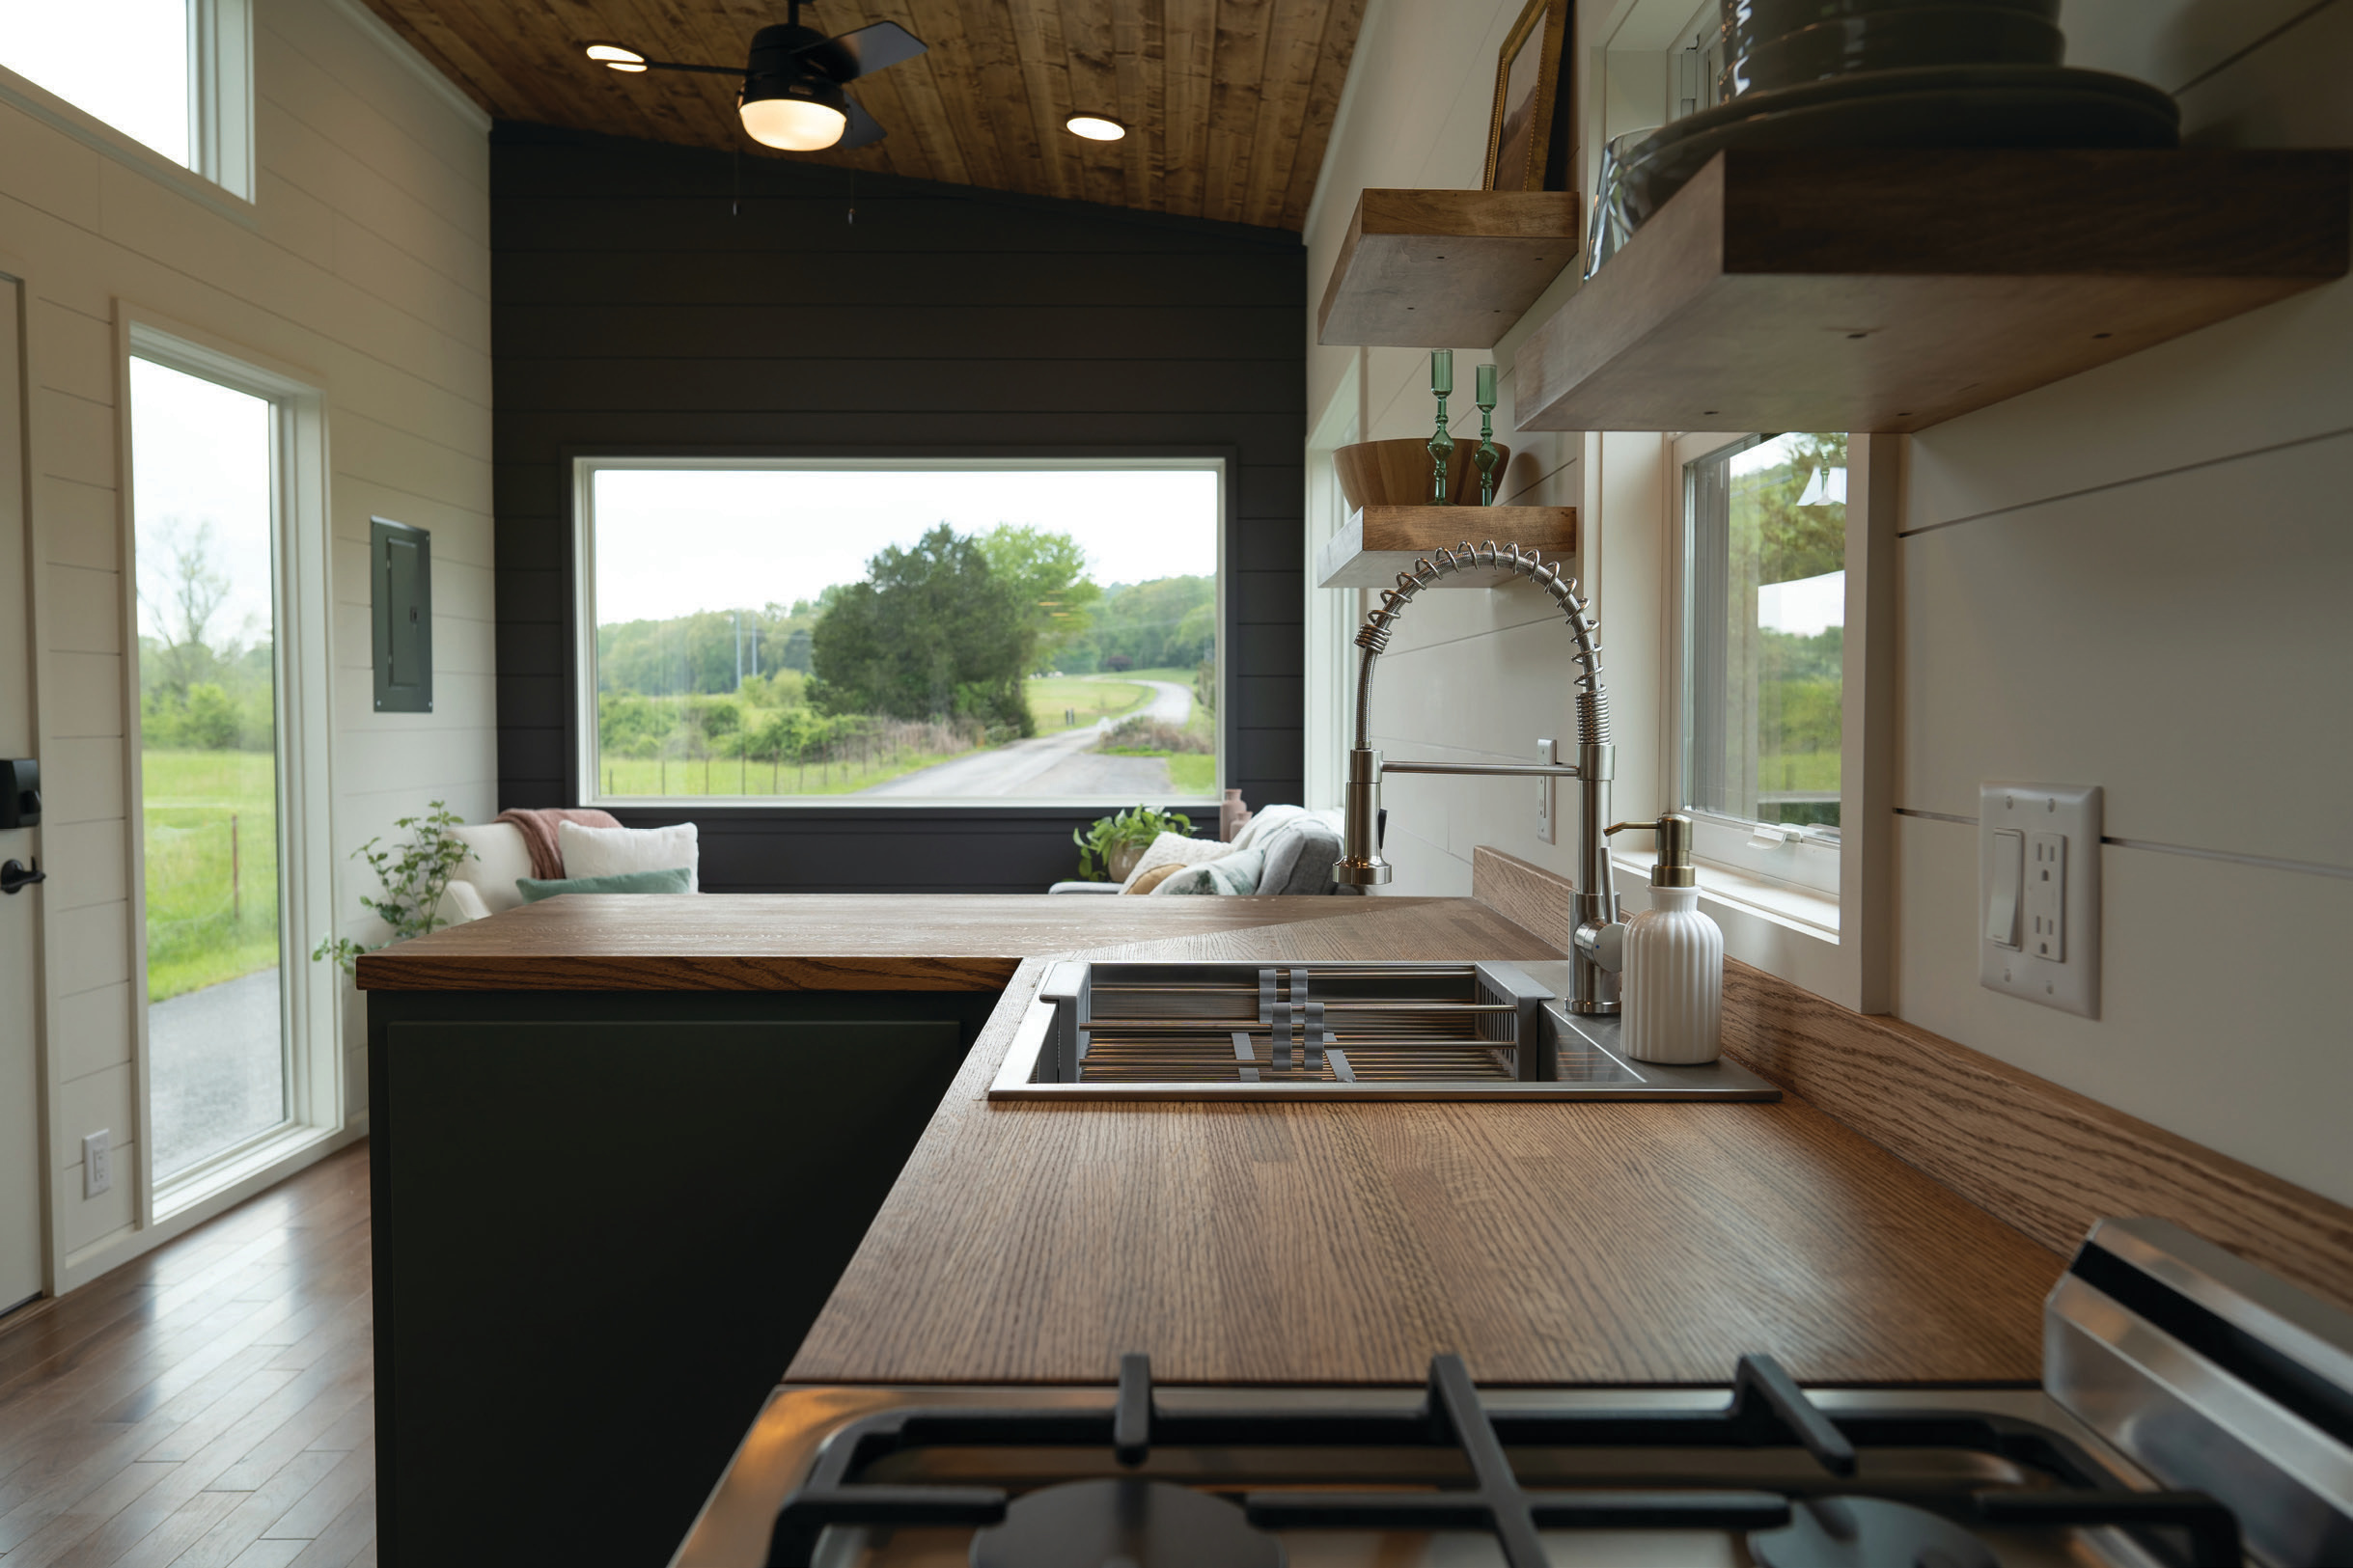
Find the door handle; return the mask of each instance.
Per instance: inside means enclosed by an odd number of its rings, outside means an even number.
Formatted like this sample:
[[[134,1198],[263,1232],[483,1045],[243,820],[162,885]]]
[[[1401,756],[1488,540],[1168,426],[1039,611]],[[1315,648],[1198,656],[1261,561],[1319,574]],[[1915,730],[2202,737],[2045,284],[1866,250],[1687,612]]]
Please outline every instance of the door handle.
[[[0,894],[13,895],[26,887],[46,881],[46,873],[39,868],[38,859],[34,860],[30,868],[23,864],[12,859],[0,864]]]

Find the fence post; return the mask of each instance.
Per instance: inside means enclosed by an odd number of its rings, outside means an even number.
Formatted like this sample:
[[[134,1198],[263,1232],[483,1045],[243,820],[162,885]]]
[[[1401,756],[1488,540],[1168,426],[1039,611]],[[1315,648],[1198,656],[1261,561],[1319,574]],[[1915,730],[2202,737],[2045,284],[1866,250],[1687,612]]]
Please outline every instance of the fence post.
[[[233,926],[241,922],[241,860],[238,814],[234,812],[230,815],[230,829],[232,863]]]

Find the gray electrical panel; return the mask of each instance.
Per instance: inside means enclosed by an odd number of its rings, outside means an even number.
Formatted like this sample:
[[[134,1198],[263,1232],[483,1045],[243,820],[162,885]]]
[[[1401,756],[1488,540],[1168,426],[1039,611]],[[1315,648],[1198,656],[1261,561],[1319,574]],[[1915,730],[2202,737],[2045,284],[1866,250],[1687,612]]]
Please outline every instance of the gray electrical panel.
[[[374,708],[386,712],[429,712],[432,708],[431,591],[429,532],[381,517],[371,518],[371,561]]]

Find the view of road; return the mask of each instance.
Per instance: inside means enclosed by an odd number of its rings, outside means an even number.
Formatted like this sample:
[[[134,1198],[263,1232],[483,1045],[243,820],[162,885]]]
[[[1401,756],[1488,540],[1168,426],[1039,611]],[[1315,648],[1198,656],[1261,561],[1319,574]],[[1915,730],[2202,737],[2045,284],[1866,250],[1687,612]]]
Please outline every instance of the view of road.
[[[1151,701],[1123,714],[1058,734],[1017,741],[906,774],[858,792],[863,795],[904,795],[945,797],[1148,796],[1170,788],[1167,761],[1162,757],[1104,756],[1091,750],[1105,732],[1122,720],[1144,715],[1180,726],[1188,720],[1194,701],[1190,690],[1176,682],[1128,679],[1152,689]]]

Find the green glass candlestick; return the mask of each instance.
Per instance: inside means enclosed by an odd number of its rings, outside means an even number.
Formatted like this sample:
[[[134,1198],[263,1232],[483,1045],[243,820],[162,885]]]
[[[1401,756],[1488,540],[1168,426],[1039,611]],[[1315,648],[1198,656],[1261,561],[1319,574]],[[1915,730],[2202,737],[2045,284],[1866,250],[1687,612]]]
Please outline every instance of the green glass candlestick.
[[[1435,432],[1427,444],[1434,467],[1432,504],[1450,505],[1449,461],[1456,443],[1448,431],[1447,400],[1453,390],[1452,349],[1432,350],[1430,358],[1430,389],[1437,401]]]
[[[1476,372],[1476,401],[1481,413],[1481,440],[1474,454],[1481,476],[1481,506],[1492,506],[1494,497],[1494,468],[1500,455],[1492,441],[1492,413],[1497,401],[1497,367],[1492,363],[1478,366]]]

